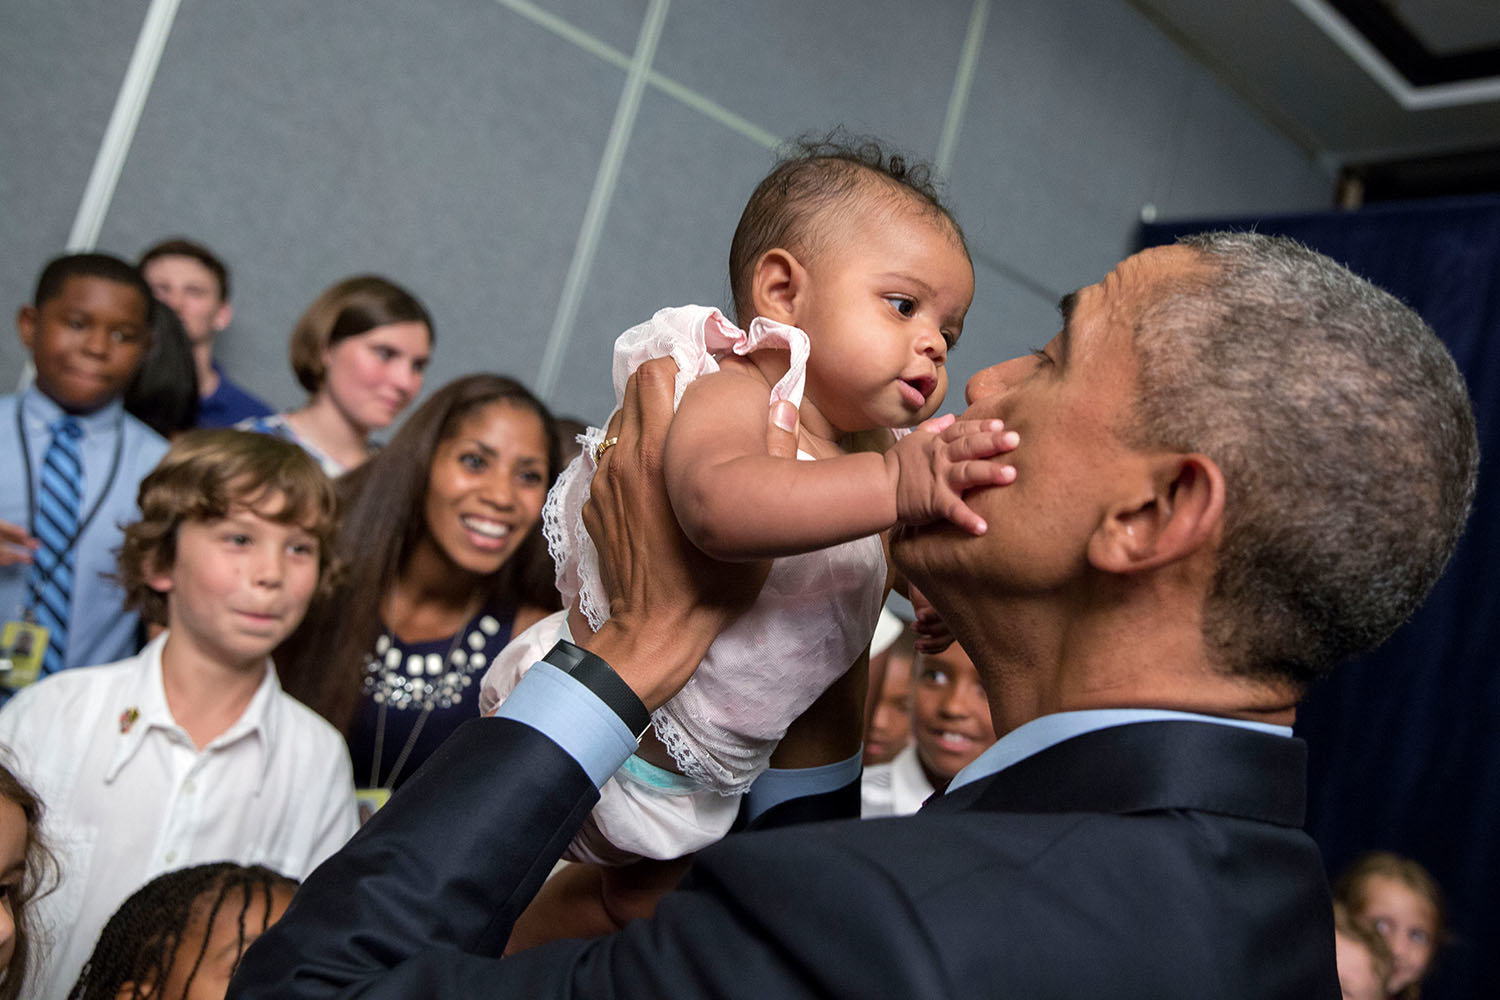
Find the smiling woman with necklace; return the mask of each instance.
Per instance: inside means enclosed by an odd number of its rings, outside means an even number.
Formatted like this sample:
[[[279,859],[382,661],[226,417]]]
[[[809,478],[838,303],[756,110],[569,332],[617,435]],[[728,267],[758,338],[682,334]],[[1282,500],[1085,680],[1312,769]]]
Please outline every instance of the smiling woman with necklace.
[[[553,418],[521,384],[503,376],[483,374],[461,378],[438,391],[415,412],[378,456],[337,482],[344,512],[337,549],[348,570],[343,586],[310,612],[303,626],[276,654],[284,687],[346,732],[357,780],[373,805],[401,784],[456,726],[478,714],[478,688],[489,662],[515,633],[559,606],[550,563],[540,536],[540,510],[558,465]]]

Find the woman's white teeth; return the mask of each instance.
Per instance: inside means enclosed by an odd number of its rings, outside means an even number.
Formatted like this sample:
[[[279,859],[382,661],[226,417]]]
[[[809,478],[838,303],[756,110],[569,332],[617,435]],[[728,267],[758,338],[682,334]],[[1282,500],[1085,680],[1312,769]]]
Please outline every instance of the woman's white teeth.
[[[497,539],[505,537],[510,531],[509,526],[502,523],[466,517],[461,520],[466,528],[476,533],[489,538]]]

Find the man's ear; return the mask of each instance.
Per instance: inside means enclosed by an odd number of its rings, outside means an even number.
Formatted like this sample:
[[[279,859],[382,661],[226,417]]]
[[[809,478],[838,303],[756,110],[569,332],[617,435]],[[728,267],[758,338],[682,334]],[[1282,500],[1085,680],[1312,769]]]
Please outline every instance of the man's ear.
[[[796,325],[798,306],[807,285],[807,271],[794,255],[782,248],[775,248],[763,254],[756,263],[752,278],[751,295],[756,315],[791,325]]]
[[[28,351],[34,350],[34,342],[36,327],[39,315],[37,308],[31,304],[25,304],[18,309],[16,317],[16,325],[20,341]]]
[[[1153,569],[1187,557],[1202,549],[1215,538],[1222,522],[1225,499],[1225,485],[1222,472],[1213,460],[1199,453],[1167,455],[1155,463],[1150,496],[1123,503],[1109,510],[1088,541],[1088,557],[1091,565],[1106,572],[1127,573]]]
[[[228,327],[232,319],[233,311],[232,304],[225,300],[216,310],[211,321],[212,330],[216,333],[221,332]]]

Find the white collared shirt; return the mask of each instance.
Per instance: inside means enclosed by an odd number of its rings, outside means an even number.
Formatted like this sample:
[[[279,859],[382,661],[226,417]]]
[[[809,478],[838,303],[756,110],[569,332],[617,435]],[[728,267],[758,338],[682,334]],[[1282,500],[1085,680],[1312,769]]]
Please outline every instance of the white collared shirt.
[[[200,751],[170,713],[164,690],[161,661],[165,633],[132,658],[104,666],[65,671],[21,691],[0,712],[0,743],[8,747],[20,774],[44,802],[44,833],[60,865],[59,889],[35,904],[37,924],[50,938],[37,997],[64,998],[109,918],[126,897],[156,875],[187,866],[224,860],[263,865],[300,879],[341,846],[357,829],[351,766],[342,736],[319,716],[283,692],[268,660],[264,679],[240,719]]]
[[[914,741],[905,747],[888,763],[865,768],[861,783],[862,803],[861,818],[910,815],[917,812],[934,791],[922,769]]]

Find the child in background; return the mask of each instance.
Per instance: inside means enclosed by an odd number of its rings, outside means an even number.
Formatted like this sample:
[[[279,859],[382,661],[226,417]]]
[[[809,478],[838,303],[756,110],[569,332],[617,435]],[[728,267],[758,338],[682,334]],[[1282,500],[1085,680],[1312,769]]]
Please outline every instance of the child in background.
[[[28,910],[30,902],[48,887],[47,873],[52,860],[38,832],[42,810],[40,800],[5,766],[0,763],[0,1000],[18,1000],[27,984],[33,941]]]
[[[137,616],[125,609],[121,587],[105,577],[114,571],[114,552],[121,543],[120,524],[136,517],[135,489],[167,448],[163,439],[122,409],[121,397],[149,346],[154,300],[137,270],[122,260],[103,254],[74,254],[48,262],[39,277],[32,304],[21,307],[16,320],[21,341],[31,355],[36,373],[34,385],[0,402],[0,522],[0,671],[0,684],[13,689],[58,670],[122,658],[135,651]]]
[[[272,408],[230,380],[213,360],[214,339],[228,327],[233,317],[228,269],[220,258],[200,243],[175,237],[152,246],[141,257],[139,267],[152,292],[179,317],[190,346],[200,404],[197,410],[198,427],[230,427],[243,420],[270,415]]]
[[[911,735],[911,669],[914,656],[915,633],[905,622],[887,609],[882,609],[870,650],[862,761],[867,777],[872,766],[887,764],[909,744]]]
[[[669,355],[678,363],[677,410],[665,444],[664,475],[675,512],[687,536],[708,555],[723,560],[775,560],[758,602],[721,636],[685,687],[653,716],[654,734],[601,791],[601,801],[570,847],[570,857],[609,864],[678,857],[712,842],[730,829],[741,794],[763,770],[788,725],[866,652],[889,582],[880,534],[897,524],[949,519],[961,529],[980,534],[986,526],[960,499],[966,490],[1009,483],[1015,470],[990,460],[1017,444],[997,421],[934,420],[896,441],[890,430],[928,422],[945,396],[947,353],[958,340],[973,293],[973,270],[961,232],[927,180],[927,173],[872,144],[856,147],[811,145],[774,168],[748,200],[730,250],[730,278],[741,331],[714,309],[694,306],[664,310],[617,340],[613,372],[618,400],[633,369],[649,358]],[[588,448],[561,476],[543,511],[566,611],[547,618],[517,639],[487,676],[480,707],[488,712],[557,640],[587,634],[608,616],[593,546],[581,524],[581,511],[596,464],[613,440],[594,430]],[[766,407],[782,399],[800,407],[799,461],[769,457],[765,448]],[[875,440],[877,451],[850,450],[856,435]]]
[[[425,307],[407,290],[378,275],[361,275],[344,279],[325,289],[301,315],[289,339],[292,370],[309,395],[306,405],[296,411],[252,418],[237,423],[235,427],[275,435],[296,443],[313,455],[332,478],[364,463],[375,448],[369,435],[391,425],[420,391],[434,340],[433,325]]]
[[[1393,959],[1383,939],[1371,929],[1355,921],[1344,904],[1334,902],[1336,962],[1343,1000],[1386,1000],[1388,993],[1387,986],[1393,967]]]
[[[198,426],[200,402],[191,344],[177,314],[158,300],[154,313],[151,345],[135,375],[125,389],[122,400],[126,412],[140,420],[166,440],[173,440],[182,433]]]
[[[1387,851],[1374,851],[1361,856],[1338,878],[1333,887],[1334,899],[1345,906],[1357,922],[1375,931],[1386,942],[1394,961],[1387,988],[1390,997],[1402,1000],[1418,1000],[1421,982],[1431,968],[1438,947],[1446,935],[1444,897],[1436,879],[1419,862]]]
[[[75,1000],[222,1000],[243,952],[284,913],[298,887],[297,881],[264,867],[218,862],[173,871],[156,877],[124,901],[105,926],[90,957],[68,997]]]
[[[867,771],[862,787],[862,816],[905,815],[916,812],[931,794],[945,790],[954,777],[996,741],[987,694],[972,659],[955,643],[942,652],[917,654],[912,665],[912,743],[895,756],[889,767],[889,781],[880,786]]]
[[[10,745],[22,772],[49,805],[45,832],[61,863],[61,887],[38,906],[39,926],[51,933],[52,946],[35,994],[61,1000],[78,973],[106,919],[130,893],[158,873],[203,861],[232,860],[304,876],[354,833],[356,820],[351,767],[340,733],[281,689],[268,655],[299,623],[326,567],[336,508],[331,484],[309,456],[291,442],[241,431],[208,430],[185,433],[140,487],[141,520],[127,527],[118,570],[132,605],[167,629],[133,659],[64,673],[21,691],[0,713],[0,741]]]

